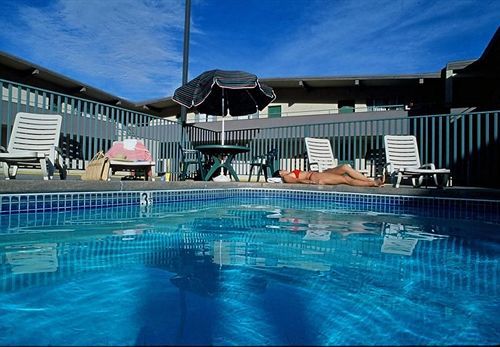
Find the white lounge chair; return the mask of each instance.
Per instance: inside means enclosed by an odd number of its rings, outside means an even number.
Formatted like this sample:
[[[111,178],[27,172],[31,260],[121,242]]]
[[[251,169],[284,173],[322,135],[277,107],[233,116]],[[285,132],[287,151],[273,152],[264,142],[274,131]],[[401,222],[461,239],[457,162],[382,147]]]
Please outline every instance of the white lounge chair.
[[[110,160],[110,172],[109,177],[117,172],[122,171],[130,172],[134,172],[136,176],[142,176],[146,182],[149,178],[150,180],[155,181],[154,177],[155,173],[155,167],[156,163],[153,161],[133,161],[121,160]],[[109,181],[111,178],[108,178]]]
[[[20,112],[16,116],[13,127],[7,150],[0,153],[0,162],[3,162],[4,175],[6,180],[16,178],[17,172],[19,167],[40,167],[45,180],[52,179],[57,166],[61,179],[66,179],[67,171],[58,147],[62,118],[59,114],[37,114]]]
[[[429,163],[421,165],[417,143],[415,136],[411,135],[385,135],[384,139],[386,158],[387,171],[391,176],[394,187],[399,188],[402,178],[411,178],[414,187],[420,187],[425,177],[432,177],[437,187],[441,187],[447,184],[450,173],[450,169],[436,169],[434,163]]]
[[[305,141],[309,165],[309,169],[312,171],[317,171],[322,172],[327,169],[336,167],[338,165],[338,161],[334,157],[330,141],[327,139],[321,138],[305,137]]]
[[[151,158],[151,155],[141,140],[131,139],[126,139],[123,141],[114,141],[111,149],[105,154],[110,158],[109,175],[108,180],[111,180],[111,176],[120,171],[130,172],[134,172],[134,177],[143,176],[146,181],[150,178],[154,182],[155,168],[156,162],[152,160],[139,160],[138,157],[146,158],[147,157]]]

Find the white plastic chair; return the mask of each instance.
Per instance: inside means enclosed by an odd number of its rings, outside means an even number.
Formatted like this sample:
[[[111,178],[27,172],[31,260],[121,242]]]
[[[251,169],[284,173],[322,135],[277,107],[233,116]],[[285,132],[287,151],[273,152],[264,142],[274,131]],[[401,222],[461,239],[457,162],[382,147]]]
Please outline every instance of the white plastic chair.
[[[16,178],[18,167],[41,168],[44,180],[52,179],[54,174],[54,169],[58,168],[61,179],[65,179],[67,174],[66,166],[64,165],[62,156],[58,147],[62,118],[59,114],[38,114],[19,112],[16,116],[8,146],[7,151],[0,153],[0,162],[3,162],[4,175],[6,180]]]
[[[110,158],[109,175],[108,180],[111,180],[111,176],[120,171],[127,172],[134,172],[138,176],[143,175],[146,182],[150,177],[153,182],[154,180],[156,163],[152,160],[131,160],[119,158]],[[114,141],[113,146],[120,144],[123,144],[123,148],[127,150],[136,150],[136,146],[143,149],[147,151],[143,141],[135,139],[126,139],[122,141]],[[108,155],[109,151],[105,154]]]
[[[317,171],[322,172],[327,169],[336,167],[338,164],[338,160],[334,157],[330,141],[327,139],[321,138],[305,137],[305,141],[309,165],[309,169],[312,171]]]
[[[447,184],[450,171],[449,169],[436,169],[434,163],[429,163],[421,165],[416,137],[412,135],[385,135],[384,137],[387,171],[391,177],[394,187],[399,188],[401,182],[403,178],[411,178],[414,187],[420,187],[425,177],[432,177],[437,187],[441,187]],[[443,178],[440,183],[438,176]]]

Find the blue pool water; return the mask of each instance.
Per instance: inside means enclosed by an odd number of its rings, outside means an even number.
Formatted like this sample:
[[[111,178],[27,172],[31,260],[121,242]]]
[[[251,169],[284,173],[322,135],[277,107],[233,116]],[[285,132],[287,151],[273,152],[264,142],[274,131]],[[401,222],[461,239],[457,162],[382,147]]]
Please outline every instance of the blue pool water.
[[[83,210],[47,213],[1,215],[0,235],[0,345],[148,345],[169,344],[200,345],[405,345],[496,344],[500,342],[499,258],[500,250],[499,224],[492,222],[434,219],[408,215],[340,210],[331,205],[288,200],[223,199],[212,201]]]

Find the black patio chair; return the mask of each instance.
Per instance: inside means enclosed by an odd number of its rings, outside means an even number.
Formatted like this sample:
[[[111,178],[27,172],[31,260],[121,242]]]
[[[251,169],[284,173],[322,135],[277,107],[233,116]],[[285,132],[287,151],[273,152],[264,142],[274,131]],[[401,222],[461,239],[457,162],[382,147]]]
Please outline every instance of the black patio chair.
[[[275,165],[278,155],[278,150],[275,148],[265,154],[257,155],[253,157],[250,165],[250,169],[248,181],[250,182],[252,176],[253,168],[256,167],[258,168],[257,173],[257,181],[260,181],[260,176],[263,172],[266,182],[267,182],[268,177],[272,175],[277,169]]]
[[[203,163],[202,153],[197,150],[193,149],[187,149],[183,147],[179,144],[179,148],[181,153],[180,170],[181,171],[179,179],[183,181],[191,177],[188,175],[188,171],[191,164],[195,166],[196,176],[193,178],[201,180],[204,174]]]

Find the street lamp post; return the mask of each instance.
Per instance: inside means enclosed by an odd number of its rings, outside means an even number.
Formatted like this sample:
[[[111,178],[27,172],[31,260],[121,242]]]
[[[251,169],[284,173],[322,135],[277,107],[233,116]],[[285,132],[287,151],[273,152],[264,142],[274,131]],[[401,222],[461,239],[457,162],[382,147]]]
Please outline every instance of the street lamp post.
[[[189,51],[190,27],[191,0],[185,0],[185,17],[184,36],[183,59],[182,83],[182,85],[186,84],[188,80]],[[181,106],[181,123],[184,124],[186,123],[187,115],[187,110],[185,106]]]

